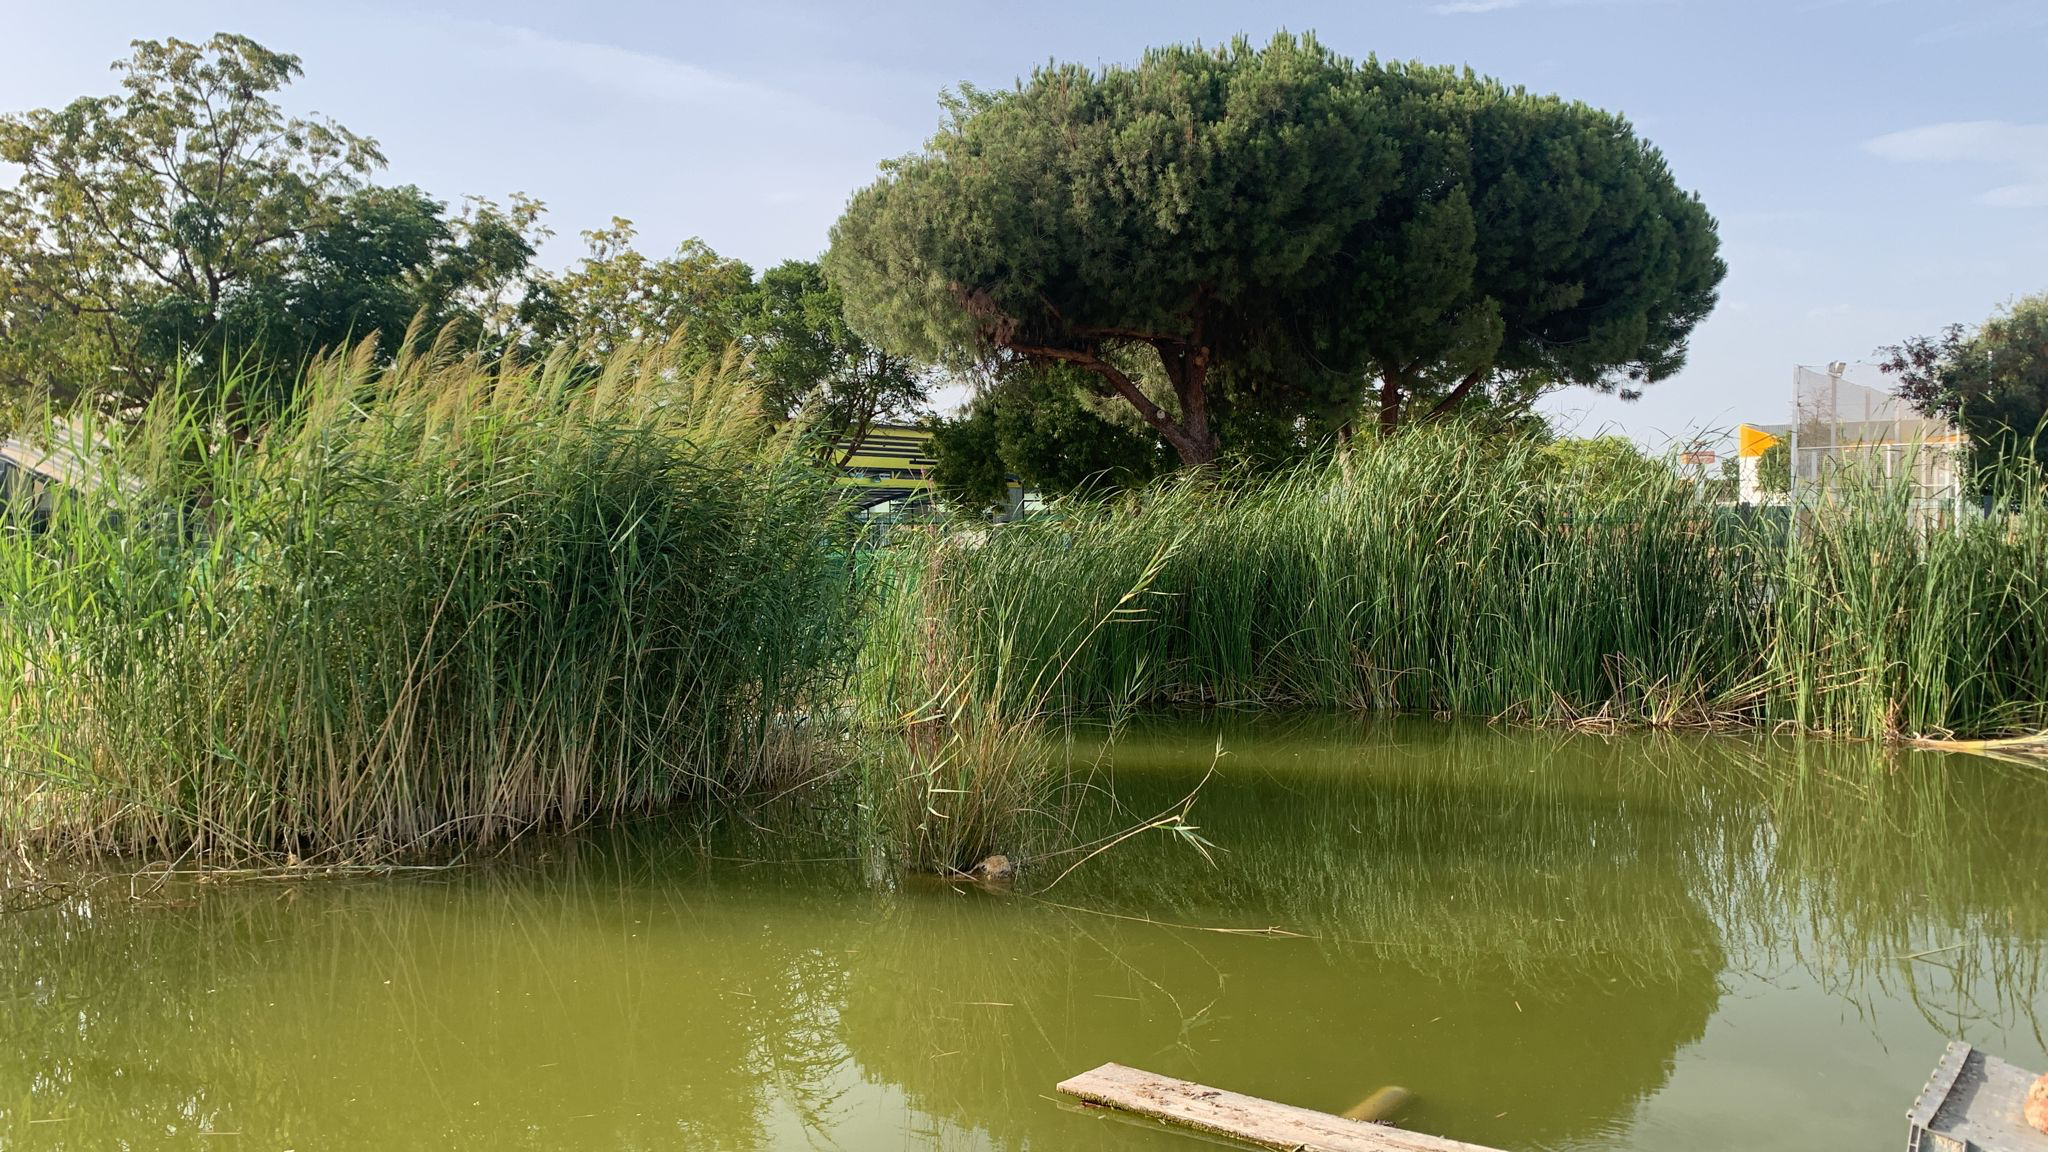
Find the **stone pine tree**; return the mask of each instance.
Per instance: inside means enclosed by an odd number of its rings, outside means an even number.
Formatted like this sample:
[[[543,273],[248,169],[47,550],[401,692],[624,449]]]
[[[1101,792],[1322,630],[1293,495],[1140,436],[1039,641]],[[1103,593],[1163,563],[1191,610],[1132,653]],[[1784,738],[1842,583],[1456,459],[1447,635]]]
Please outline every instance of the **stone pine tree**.
[[[1237,426],[1339,429],[1367,408],[1382,427],[1397,426],[1420,401],[1444,412],[1479,393],[1522,395],[1565,384],[1631,389],[1667,376],[1682,363],[1688,333],[1711,307],[1723,272],[1712,218],[1618,116],[1451,70],[1348,61],[1308,37],[1280,36],[1261,49],[1241,40],[1216,50],[1177,46],[1150,50],[1135,67],[1048,66],[1004,92],[963,88],[945,98],[946,119],[923,151],[889,163],[836,223],[826,265],[856,329],[895,353],[933,362],[1063,365],[1082,371],[1098,394],[1127,404],[1184,465],[1210,464],[1227,448],[1220,430]]]
[[[1697,198],[1679,189],[1660,154],[1611,113],[1444,69],[1375,67],[1360,70],[1400,110],[1391,121],[1402,152],[1401,179],[1377,216],[1401,237],[1383,250],[1367,239],[1349,250],[1363,256],[1345,317],[1364,351],[1379,424],[1391,429],[1421,400],[1424,415],[1444,415],[1479,394],[1515,406],[1555,387],[1580,386],[1630,395],[1682,368],[1689,332],[1710,312],[1724,274],[1715,223]]]

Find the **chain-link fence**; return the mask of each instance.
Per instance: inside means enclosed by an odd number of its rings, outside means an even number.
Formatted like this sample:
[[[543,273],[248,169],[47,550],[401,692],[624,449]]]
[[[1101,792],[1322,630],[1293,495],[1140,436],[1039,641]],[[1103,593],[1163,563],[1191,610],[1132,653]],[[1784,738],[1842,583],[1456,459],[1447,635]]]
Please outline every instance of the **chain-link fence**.
[[[1745,503],[1806,502],[1823,499],[1843,485],[1879,480],[1909,485],[1916,503],[1937,516],[1957,510],[1962,496],[1963,438],[1949,422],[1922,415],[1888,389],[1886,376],[1875,365],[1837,363],[1821,367],[1800,366],[1794,369],[1793,423],[1744,425],[1741,432],[1742,498]]]
[[[1876,366],[1835,363],[1823,369],[1801,366],[1794,370],[1794,421],[1791,438],[1793,487],[1826,488],[1848,477],[1908,479],[1924,501],[1953,503],[1959,489],[1961,437],[1954,427],[1944,420],[1924,416],[1883,386],[1886,378]]]

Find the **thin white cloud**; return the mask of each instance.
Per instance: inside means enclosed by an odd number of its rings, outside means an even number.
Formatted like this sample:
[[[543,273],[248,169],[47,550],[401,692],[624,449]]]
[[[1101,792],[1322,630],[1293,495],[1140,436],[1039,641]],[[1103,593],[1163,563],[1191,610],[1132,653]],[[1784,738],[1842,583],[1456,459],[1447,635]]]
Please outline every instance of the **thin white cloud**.
[[[1592,7],[1613,8],[1673,7],[1681,0],[1444,0],[1430,6],[1429,11],[1439,15],[1451,16],[1484,13],[1533,6],[1555,9]]]
[[[1987,10],[1978,12],[1964,19],[1934,28],[1920,37],[1920,43],[1932,43],[1990,36],[2006,36],[2048,27],[2048,10],[2044,10],[2037,0],[2009,0]]]
[[[702,68],[649,53],[594,42],[557,38],[526,27],[495,25],[491,27],[498,57],[508,63],[558,75],[588,86],[639,99],[678,104],[719,104],[731,100],[757,98],[772,91]]]
[[[1985,192],[1977,199],[1986,206],[2010,207],[2048,207],[2048,178],[2034,183],[2002,186]]]
[[[856,125],[865,130],[882,127],[872,118],[818,101],[792,90],[750,80],[650,52],[598,42],[558,36],[529,27],[477,19],[437,16],[433,22],[454,28],[466,50],[498,69],[553,77],[594,91],[629,100],[780,120],[804,120],[834,125],[842,132]]]
[[[1865,142],[1864,150],[1878,157],[1902,163],[1957,165],[1981,169],[1999,183],[1974,197],[1979,204],[2004,207],[2048,207],[2048,125],[1985,120],[1937,123],[1886,134]]]

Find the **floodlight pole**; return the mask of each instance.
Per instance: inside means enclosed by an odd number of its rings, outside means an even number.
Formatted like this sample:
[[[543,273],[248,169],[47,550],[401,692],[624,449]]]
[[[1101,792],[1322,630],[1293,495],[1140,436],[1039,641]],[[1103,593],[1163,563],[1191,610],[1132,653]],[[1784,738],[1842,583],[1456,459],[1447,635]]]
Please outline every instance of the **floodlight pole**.
[[[1800,411],[1799,402],[1799,368],[1795,366],[1793,381],[1794,385],[1792,419],[1788,436],[1788,465],[1787,488],[1788,529],[1788,546],[1796,542],[1797,526],[1797,483]]]

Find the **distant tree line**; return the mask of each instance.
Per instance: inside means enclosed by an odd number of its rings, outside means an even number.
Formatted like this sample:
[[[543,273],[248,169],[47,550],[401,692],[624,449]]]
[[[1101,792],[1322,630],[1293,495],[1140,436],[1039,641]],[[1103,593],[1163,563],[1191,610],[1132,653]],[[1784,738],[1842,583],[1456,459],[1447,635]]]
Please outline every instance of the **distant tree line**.
[[[1046,66],[1004,91],[964,87],[947,97],[939,133],[854,195],[821,262],[789,261],[759,273],[693,239],[665,257],[640,252],[627,219],[582,233],[584,258],[557,272],[536,262],[550,231],[533,198],[441,200],[415,187],[378,184],[379,146],[329,119],[289,115],[277,101],[302,64],[240,35],[138,42],[116,67],[120,91],[0,119],[0,156],[21,173],[0,195],[0,396],[17,410],[54,400],[132,412],[162,389],[233,389],[238,410],[277,411],[310,358],[345,346],[387,359],[434,342],[488,356],[603,356],[630,342],[677,339],[699,360],[748,355],[772,417],[809,419],[835,439],[927,412],[935,381],[966,382],[970,396],[959,416],[935,420],[939,481],[969,504],[995,498],[1012,476],[1048,492],[1141,483],[1172,468],[1288,461],[1361,435],[1460,412],[1526,430],[1534,398],[1566,385],[1630,394],[1675,373],[1724,276],[1714,220],[1620,116],[1457,70],[1342,58],[1309,37],[1151,50],[1133,67]]]
[[[113,412],[134,411],[163,388],[232,389],[238,411],[284,401],[310,357],[367,341],[382,359],[437,340],[492,356],[571,354],[598,360],[628,341],[683,339],[696,357],[722,357],[735,348],[752,355],[772,417],[816,419],[831,435],[860,434],[876,420],[909,415],[924,405],[926,375],[860,339],[843,320],[838,296],[814,262],[790,261],[759,274],[693,239],[665,258],[639,252],[628,220],[582,234],[588,254],[567,271],[552,274],[534,262],[547,230],[541,203],[517,194],[504,203],[472,196],[453,206],[414,187],[375,184],[384,159],[375,142],[327,119],[288,116],[274,98],[302,72],[299,59],[227,33],[202,43],[140,40],[116,67],[121,91],[0,119],[0,158],[22,169],[14,187],[0,189],[0,395],[15,410],[88,399]]]

